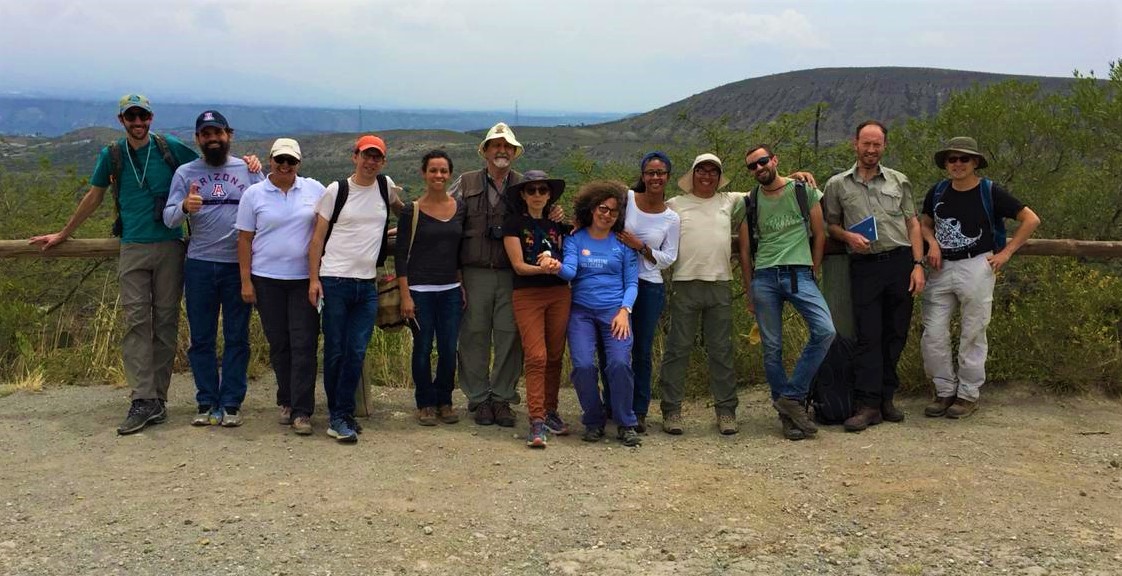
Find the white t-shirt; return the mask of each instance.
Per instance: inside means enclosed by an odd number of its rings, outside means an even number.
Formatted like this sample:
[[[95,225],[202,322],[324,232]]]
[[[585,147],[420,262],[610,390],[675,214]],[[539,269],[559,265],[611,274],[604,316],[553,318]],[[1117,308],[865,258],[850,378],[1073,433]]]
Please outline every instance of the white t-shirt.
[[[639,278],[654,283],[663,283],[661,271],[674,263],[678,254],[680,227],[680,216],[669,208],[660,213],[652,214],[644,212],[637,207],[635,200],[636,193],[632,190],[628,190],[625,230],[636,236],[651,249],[657,264],[652,264],[645,256],[639,255]]]
[[[335,277],[365,279],[374,279],[377,275],[377,260],[381,245],[382,236],[388,222],[388,208],[382,200],[377,181],[369,186],[358,186],[352,178],[348,178],[349,194],[327,241],[319,272],[320,277]],[[316,214],[330,221],[338,192],[338,182],[333,182],[327,186],[316,207]],[[388,197],[391,204],[396,203],[398,189],[387,175],[389,188]]]
[[[673,281],[701,280],[706,281],[727,281],[731,279],[731,235],[734,225],[738,226],[744,215],[744,192],[719,192],[706,200],[688,193],[666,200],[667,205],[678,214],[681,220],[681,231],[677,261],[674,267]]]

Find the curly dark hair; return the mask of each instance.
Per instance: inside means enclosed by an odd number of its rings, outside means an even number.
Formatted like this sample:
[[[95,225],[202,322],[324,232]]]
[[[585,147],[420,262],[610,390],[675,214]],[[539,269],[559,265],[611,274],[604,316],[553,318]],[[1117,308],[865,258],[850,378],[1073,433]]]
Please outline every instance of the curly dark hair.
[[[624,230],[625,208],[627,186],[621,182],[613,180],[595,180],[582,185],[574,202],[574,220],[580,228],[591,228],[593,217],[593,211],[606,200],[612,198],[616,199],[619,210],[618,216],[612,227],[612,231],[617,232]]]

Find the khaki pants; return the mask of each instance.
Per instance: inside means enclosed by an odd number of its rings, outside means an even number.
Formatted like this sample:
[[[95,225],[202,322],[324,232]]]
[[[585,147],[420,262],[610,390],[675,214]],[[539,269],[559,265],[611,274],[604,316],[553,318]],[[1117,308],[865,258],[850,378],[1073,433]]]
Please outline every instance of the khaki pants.
[[[926,374],[933,380],[937,395],[941,397],[956,397],[975,402],[985,381],[985,365],[988,353],[988,341],[986,332],[991,316],[995,276],[987,260],[988,252],[967,259],[943,262],[942,270],[929,273],[923,296],[923,334],[921,340],[921,349]],[[950,326],[956,307],[960,309],[961,329],[958,348],[958,367],[957,374],[954,366]]]
[[[520,400],[516,387],[523,361],[521,345],[514,318],[512,302],[513,270],[466,267],[462,270],[463,284],[467,299],[467,307],[461,323],[458,354],[460,387],[467,398],[469,410],[473,410],[484,401],[493,400],[517,404]],[[492,344],[494,349],[494,365],[491,369]]]
[[[166,401],[177,344],[177,331],[183,285],[183,272],[185,244],[179,240],[154,243],[122,243],[119,258],[119,279],[120,301],[124,316],[125,334],[122,343],[123,364],[126,378],[132,390],[131,399],[158,399]]]
[[[731,295],[728,281],[674,281],[669,303],[670,313],[670,326],[664,349],[660,378],[661,410],[664,415],[679,410],[684,396],[686,375],[700,320],[705,350],[708,356],[710,387],[716,411],[720,413],[734,413],[738,405],[735,373],[733,368]]]

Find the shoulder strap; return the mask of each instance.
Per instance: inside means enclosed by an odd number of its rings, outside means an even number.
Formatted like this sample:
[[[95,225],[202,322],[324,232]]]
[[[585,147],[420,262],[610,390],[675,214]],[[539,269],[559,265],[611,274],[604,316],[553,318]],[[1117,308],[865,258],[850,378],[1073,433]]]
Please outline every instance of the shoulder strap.
[[[932,210],[934,211],[935,207],[940,201],[942,196],[948,188],[950,184],[949,179],[944,179],[936,184],[933,195]]]
[[[179,167],[181,163],[178,159],[172,152],[165,136],[157,133],[152,133],[151,136],[163,158],[166,164],[171,168],[173,172]]]
[[[110,164],[110,172],[109,176],[110,184],[110,190],[113,196],[115,208],[117,216],[112,226],[111,235],[117,237],[121,236],[123,232],[123,223],[120,217],[121,207],[119,193],[119,179],[123,169],[121,153],[121,145],[127,145],[122,138],[109,144],[108,148]]]
[[[407,251],[407,260],[411,255],[411,249],[416,236],[418,227],[420,210],[418,202],[413,202],[413,210],[411,228],[411,233],[409,247]]]
[[[991,226],[995,251],[998,252],[1005,247],[1007,240],[1007,234],[1004,219],[997,216],[994,211],[993,194],[993,182],[988,178],[983,177],[980,184],[981,192],[981,198],[984,212]]]
[[[749,238],[751,245],[749,250],[753,258],[758,250],[759,240],[758,215],[758,196],[761,187],[757,185],[750,193],[746,194],[744,198],[745,206],[745,222],[747,223]]]
[[[386,221],[383,227],[383,232],[378,254],[376,258],[376,266],[384,266],[389,254],[388,245],[388,238],[390,210],[388,179],[386,175],[379,173],[376,178],[380,195],[386,207]]]
[[[338,220],[340,213],[349,195],[349,186],[348,179],[345,178],[337,181],[337,194],[334,205],[327,232],[324,239],[324,251],[326,251],[327,242],[335,224]]]
[[[795,191],[796,199],[798,204],[808,239],[812,237],[809,218],[810,211],[808,195],[805,182],[795,180]]]

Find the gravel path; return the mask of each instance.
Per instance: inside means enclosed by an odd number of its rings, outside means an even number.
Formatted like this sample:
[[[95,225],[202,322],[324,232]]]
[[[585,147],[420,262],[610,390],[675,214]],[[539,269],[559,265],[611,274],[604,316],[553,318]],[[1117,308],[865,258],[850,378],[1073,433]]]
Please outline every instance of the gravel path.
[[[923,398],[903,402],[909,420],[850,435],[828,428],[816,440],[792,443],[779,437],[778,423],[761,390],[743,393],[739,436],[717,436],[710,409],[700,402],[686,409],[687,434],[676,438],[652,431],[637,450],[625,448],[613,440],[590,446],[576,436],[553,438],[545,451],[531,451],[524,446],[524,413],[518,428],[477,427],[466,418],[459,424],[424,429],[413,423],[410,390],[374,388],[376,410],[357,446],[338,445],[326,436],[322,414],[315,418],[316,436],[300,438],[275,423],[272,378],[253,381],[241,429],[191,428],[193,387],[188,374],[175,376],[168,423],[120,438],[113,430],[125,411],[127,391],[105,387],[72,387],[0,397],[0,574],[248,574],[327,575],[373,574],[724,575],[830,574],[861,575],[1122,575],[1122,403],[1095,398],[1053,399],[1024,388],[988,390],[979,413],[963,422],[922,418]],[[577,421],[575,398],[566,390],[562,413]]]

